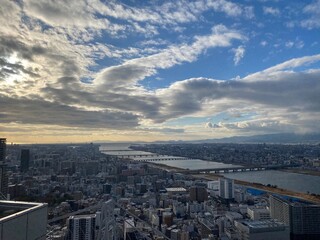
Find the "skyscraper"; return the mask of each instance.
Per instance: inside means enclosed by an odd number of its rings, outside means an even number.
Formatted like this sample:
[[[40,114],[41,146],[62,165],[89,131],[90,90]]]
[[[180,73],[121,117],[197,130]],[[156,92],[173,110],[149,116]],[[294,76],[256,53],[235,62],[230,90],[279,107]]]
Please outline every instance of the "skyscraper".
[[[223,178],[219,178],[219,196],[224,199],[233,199],[234,197],[234,181],[233,179]]]
[[[318,205],[307,204],[296,202],[291,202],[276,196],[270,195],[270,209],[271,217],[278,220],[283,222],[288,225],[289,225],[290,229],[291,240],[313,240],[320,239],[320,206]]]
[[[30,158],[30,150],[28,149],[21,149],[20,162],[20,171],[23,172],[27,172],[29,168]]]

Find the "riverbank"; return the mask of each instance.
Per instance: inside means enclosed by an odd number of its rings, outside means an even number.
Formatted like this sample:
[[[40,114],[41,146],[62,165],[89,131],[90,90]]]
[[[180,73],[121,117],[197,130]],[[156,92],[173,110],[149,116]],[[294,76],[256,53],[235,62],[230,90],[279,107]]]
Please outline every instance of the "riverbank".
[[[236,184],[256,189],[271,193],[273,193],[288,196],[301,199],[307,201],[317,204],[320,204],[320,196],[318,195],[313,195],[305,193],[301,193],[288,190],[276,187],[268,186],[258,183],[249,182],[241,180],[234,180],[235,184]],[[225,177],[223,176],[218,174],[214,174],[210,173],[211,174],[202,174],[192,175],[193,177],[200,178],[207,180],[216,180],[220,177]],[[154,163],[149,163],[153,166],[156,167],[173,172],[178,171],[185,170],[185,169],[174,167],[168,166],[164,164]]]
[[[320,176],[320,171],[305,170],[303,169],[292,169],[288,168],[290,169],[281,169],[281,171],[295,173],[309,175],[316,176]]]
[[[301,193],[288,190],[275,187],[267,186],[257,183],[253,183],[240,180],[234,180],[235,184],[260,190],[270,193],[273,193],[287,196],[296,198],[317,204],[320,204],[320,196],[318,195],[312,195],[305,193]],[[224,177],[223,176],[215,174],[201,174],[197,175],[192,176],[208,180],[216,180],[220,177]]]

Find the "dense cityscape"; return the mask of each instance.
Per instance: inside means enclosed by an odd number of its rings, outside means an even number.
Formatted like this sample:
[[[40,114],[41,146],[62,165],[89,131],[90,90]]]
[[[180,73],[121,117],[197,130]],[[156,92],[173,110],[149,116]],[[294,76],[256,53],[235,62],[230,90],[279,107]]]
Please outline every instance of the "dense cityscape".
[[[1,190],[2,196],[0,225],[3,239],[53,239],[57,240],[70,239],[100,240],[145,239],[172,239],[176,240],[203,239],[241,240],[248,239],[319,239],[320,233],[320,199],[315,201],[273,192],[271,185],[267,190],[258,186],[241,184],[236,180],[214,173],[187,173],[163,164],[166,160],[183,162],[192,161],[192,157],[199,156],[211,162],[221,158],[233,163],[237,156],[245,156],[235,163],[243,163],[241,159],[248,159],[246,152],[251,151],[255,158],[260,155],[260,161],[254,164],[285,164],[289,169],[291,164],[299,164],[293,169],[307,169],[314,172],[319,171],[319,145],[270,145],[262,144],[239,145],[235,144],[165,145],[134,145],[130,148],[118,148],[109,143],[113,148],[106,150],[103,146],[91,143],[83,144],[20,145],[6,144],[6,140],[1,138]],[[282,159],[282,162],[266,162],[265,159]],[[229,159],[230,151],[237,154],[235,158]],[[39,227],[34,228],[31,222]],[[14,227],[18,231],[10,231]]]

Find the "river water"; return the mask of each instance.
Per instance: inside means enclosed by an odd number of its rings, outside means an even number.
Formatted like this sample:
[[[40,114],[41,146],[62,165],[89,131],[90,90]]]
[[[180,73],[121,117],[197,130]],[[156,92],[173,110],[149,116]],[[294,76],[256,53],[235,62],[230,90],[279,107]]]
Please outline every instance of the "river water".
[[[311,175],[301,174],[279,171],[271,170],[266,171],[255,171],[247,172],[225,173],[223,174],[225,177],[244,181],[251,182],[259,183],[267,185],[267,184],[276,185],[280,188],[291,190],[296,192],[320,194],[320,177]],[[234,167],[239,165],[219,163],[219,162],[199,160],[200,159],[192,159],[188,160],[181,160],[159,161],[155,163],[160,163],[166,165],[179,168],[192,170],[195,169],[230,168]],[[100,150],[104,151],[121,150],[119,149],[127,150],[130,144],[107,144],[101,146]]]
[[[307,193],[307,192],[311,193],[320,194],[320,177],[316,176],[279,171],[271,170],[266,171],[246,172],[230,173],[223,174],[225,177],[244,181],[251,182],[259,183],[267,185],[267,184],[276,185],[280,188],[286,189],[298,192]]]
[[[228,168],[237,167],[240,165],[226,164],[218,162],[211,161],[207,161],[196,159],[191,159],[189,160],[174,160],[158,161],[154,163],[157,163],[164,164],[169,166],[176,167],[180,168],[193,170],[200,169],[205,169],[224,168]]]
[[[235,173],[225,173],[223,174],[225,177],[249,182],[260,183],[265,185],[269,184],[276,185],[280,188],[291,190],[296,192],[320,194],[320,177],[316,176],[286,172],[273,170],[268,170],[266,171],[237,172]],[[174,161],[162,161],[156,162],[170,166],[175,167],[186,169],[198,169],[221,168],[231,168],[239,165],[226,164],[217,162],[206,161],[200,160],[178,160]]]

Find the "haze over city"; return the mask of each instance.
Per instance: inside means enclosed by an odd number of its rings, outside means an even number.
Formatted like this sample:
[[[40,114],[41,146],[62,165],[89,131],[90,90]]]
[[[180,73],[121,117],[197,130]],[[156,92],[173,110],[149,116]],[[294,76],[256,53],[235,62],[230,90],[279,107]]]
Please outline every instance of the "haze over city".
[[[10,1],[1,1],[0,12],[0,131],[8,142],[31,143],[109,141],[191,140],[271,133],[319,133],[320,105],[320,50],[319,35],[320,1],[311,0],[301,1],[269,0],[227,1],[223,0],[209,1],[202,0],[192,1],[85,1],[54,1],[40,0]]]

